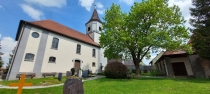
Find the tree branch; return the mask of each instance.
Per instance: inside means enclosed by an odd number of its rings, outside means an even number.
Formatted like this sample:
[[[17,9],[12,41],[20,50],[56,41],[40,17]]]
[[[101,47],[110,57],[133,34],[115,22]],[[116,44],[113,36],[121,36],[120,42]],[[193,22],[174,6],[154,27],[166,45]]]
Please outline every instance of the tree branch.
[[[139,48],[138,51],[137,57],[139,58],[140,56],[140,52],[141,54],[142,49],[140,50]]]
[[[144,56],[145,56],[152,46],[151,44],[147,49],[146,51],[140,59],[140,62],[142,60]]]

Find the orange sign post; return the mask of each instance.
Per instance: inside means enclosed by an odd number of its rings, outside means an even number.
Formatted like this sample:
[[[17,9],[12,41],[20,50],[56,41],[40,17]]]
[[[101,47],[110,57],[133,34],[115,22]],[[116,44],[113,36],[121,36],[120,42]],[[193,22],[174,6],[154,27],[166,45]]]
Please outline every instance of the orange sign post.
[[[19,83],[11,83],[10,82],[9,87],[18,87],[18,89],[17,94],[21,94],[23,86],[32,86],[32,83],[24,83],[25,78],[25,74],[23,74],[22,73],[21,78]]]

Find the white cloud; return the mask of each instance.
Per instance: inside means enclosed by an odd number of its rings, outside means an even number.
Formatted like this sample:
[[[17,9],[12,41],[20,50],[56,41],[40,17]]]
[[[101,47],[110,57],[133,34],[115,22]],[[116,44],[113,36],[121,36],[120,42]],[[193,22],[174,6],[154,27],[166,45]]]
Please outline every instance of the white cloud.
[[[61,8],[61,7],[66,5],[67,3],[67,1],[65,0],[24,0],[28,3],[32,3],[37,4],[48,7],[54,7]]]
[[[20,5],[24,12],[32,18],[36,20],[40,20],[43,15],[44,17],[44,14],[39,10],[37,10],[30,6],[25,4],[22,4]]]
[[[128,5],[132,5],[134,2],[134,0],[120,0],[118,1],[123,2],[127,4]]]
[[[17,42],[13,39],[10,37],[3,37],[1,41],[2,49],[1,51],[5,54],[1,56],[3,57],[2,58],[4,62],[4,68],[6,66],[9,61],[9,56],[10,58],[9,54],[12,54],[12,51],[16,45]]]
[[[97,2],[96,5],[98,14],[103,14],[105,11],[103,4],[102,4],[99,2]]]
[[[103,14],[105,11],[105,9],[97,9],[98,14]]]
[[[182,17],[183,15],[186,21],[187,19],[187,21],[185,25],[187,27],[191,27],[189,23],[189,20],[191,17],[189,8],[192,7],[193,7],[192,4],[192,0],[169,0],[169,6],[175,5],[179,6],[181,13],[182,11]]]
[[[102,9],[103,9],[104,6],[99,2],[97,2],[96,5],[97,8]]]
[[[90,7],[91,9],[93,2],[94,4],[94,0],[79,0],[81,6],[86,8],[86,10],[90,11]]]

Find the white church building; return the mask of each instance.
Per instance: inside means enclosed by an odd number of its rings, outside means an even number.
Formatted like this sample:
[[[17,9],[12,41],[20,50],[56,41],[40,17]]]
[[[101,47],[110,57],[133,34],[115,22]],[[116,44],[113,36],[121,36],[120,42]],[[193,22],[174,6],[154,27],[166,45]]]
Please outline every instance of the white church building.
[[[15,75],[22,73],[35,73],[37,78],[42,77],[42,73],[58,72],[65,73],[70,70],[71,68],[75,68],[76,70],[80,68],[83,70],[89,70],[94,73],[98,73],[101,69],[99,68],[102,66],[106,66],[107,62],[107,58],[105,58],[103,53],[104,49],[100,48],[99,43],[99,38],[102,31],[102,23],[98,16],[96,9],[95,8],[91,18],[86,24],[86,34],[84,34],[68,27],[51,20],[45,20],[30,22],[22,20],[20,21],[18,29],[16,36],[17,45],[15,51],[8,74],[6,80],[12,80],[17,79]]]

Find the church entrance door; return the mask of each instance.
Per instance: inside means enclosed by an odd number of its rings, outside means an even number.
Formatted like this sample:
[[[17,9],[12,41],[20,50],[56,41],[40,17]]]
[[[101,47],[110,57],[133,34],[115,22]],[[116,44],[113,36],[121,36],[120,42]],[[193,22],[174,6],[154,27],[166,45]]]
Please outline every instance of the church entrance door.
[[[80,67],[80,60],[75,60],[74,69],[75,67],[75,74],[77,74],[78,70]]]

